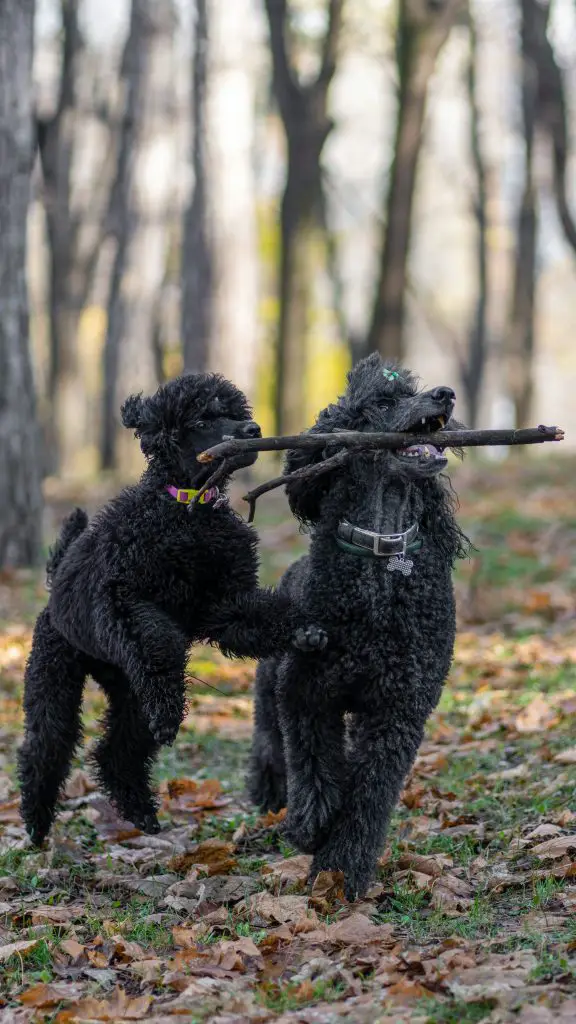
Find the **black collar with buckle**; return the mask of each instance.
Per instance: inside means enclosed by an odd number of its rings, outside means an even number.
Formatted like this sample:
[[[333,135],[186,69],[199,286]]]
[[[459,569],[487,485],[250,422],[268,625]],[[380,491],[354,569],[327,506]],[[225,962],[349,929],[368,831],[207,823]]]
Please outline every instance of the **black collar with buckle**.
[[[402,558],[419,550],[423,544],[422,538],[418,536],[419,528],[416,522],[403,533],[387,534],[380,534],[354,526],[344,520],[338,525],[336,539],[339,548],[351,554],[360,555],[376,558],[391,558],[399,554]]]

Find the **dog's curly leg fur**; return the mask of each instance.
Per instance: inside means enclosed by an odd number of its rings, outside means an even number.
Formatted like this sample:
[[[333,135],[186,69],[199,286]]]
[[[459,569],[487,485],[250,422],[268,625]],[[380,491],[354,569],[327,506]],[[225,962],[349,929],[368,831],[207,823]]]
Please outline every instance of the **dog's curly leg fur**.
[[[157,806],[151,787],[150,775],[158,747],[141,712],[138,701],[132,690],[125,674],[112,666],[98,664],[91,667],[91,674],[107,695],[109,706],[104,719],[104,734],[90,755],[96,778],[121,815],[143,831],[151,834],[161,830],[156,814]]]
[[[293,645],[301,650],[320,650],[326,645],[326,638],[324,632],[309,624],[289,600],[266,588],[237,595],[233,600],[224,601],[213,611],[209,627],[209,639],[218,645],[224,653],[230,656],[264,658],[280,655]]]
[[[48,607],[40,615],[35,626],[32,650],[26,667],[24,698],[25,720],[25,738],[18,754],[18,770],[21,789],[21,813],[28,833],[34,845],[41,845],[49,831],[55,816],[58,797],[68,774],[74,751],[82,736],[80,713],[86,669],[85,659],[52,627]]]
[[[278,663],[276,659],[269,659],[260,663],[256,674],[255,687],[255,727],[247,783],[250,799],[264,812],[270,810],[277,812],[286,805],[287,795],[286,770],[283,739],[279,724],[274,686]]]
[[[348,757],[348,776],[341,813],[334,822],[324,843],[316,850],[311,872],[311,880],[322,870],[343,871],[345,879],[345,896],[351,901],[363,896],[373,879],[375,863],[383,846],[391,815],[397,802],[404,781],[413,763],[422,740],[428,710],[423,714],[407,706],[388,712],[384,709],[375,709],[373,714],[364,713],[355,716],[352,741]]]
[[[141,713],[156,743],[160,745],[173,743],[184,715],[185,703],[185,669],[188,645],[185,637],[177,625],[156,607],[145,602],[135,602],[124,606],[117,605],[114,621],[107,624],[102,631],[101,645],[110,649],[110,661],[122,668],[138,701]]]
[[[310,660],[295,655],[284,660],[277,687],[277,697],[287,765],[288,789],[288,813],[286,821],[286,834],[288,839],[304,852],[314,852],[328,827],[340,808],[345,784],[345,732],[343,711],[338,703],[317,699]]]

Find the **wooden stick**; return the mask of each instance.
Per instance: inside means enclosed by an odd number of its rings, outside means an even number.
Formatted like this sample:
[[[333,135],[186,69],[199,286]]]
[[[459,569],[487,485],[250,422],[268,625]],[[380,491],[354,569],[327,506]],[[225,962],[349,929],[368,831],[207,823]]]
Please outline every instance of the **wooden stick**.
[[[255,513],[257,499],[262,495],[285,484],[294,480],[301,480],[316,477],[343,464],[348,461],[351,455],[350,451],[340,451],[333,456],[319,463],[296,470],[291,473],[282,475],[265,482],[243,496],[243,500],[248,502],[250,507],[249,511],[248,522],[253,522]]]
[[[498,445],[509,446],[558,441],[564,440],[564,431],[558,427],[541,425],[535,428],[438,431],[434,433],[424,433],[388,432],[376,433],[345,431],[323,434],[307,433],[293,436],[239,439],[231,439],[220,443],[201,453],[198,457],[199,462],[210,462],[217,458],[229,457],[248,451],[276,451],[307,448],[314,449],[336,444],[346,448],[384,448],[397,449],[415,444],[431,444],[441,448],[455,448]]]

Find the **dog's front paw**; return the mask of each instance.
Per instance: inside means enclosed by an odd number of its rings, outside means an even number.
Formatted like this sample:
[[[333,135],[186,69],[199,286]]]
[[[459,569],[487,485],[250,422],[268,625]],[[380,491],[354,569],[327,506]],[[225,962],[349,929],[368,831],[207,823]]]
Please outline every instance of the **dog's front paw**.
[[[328,637],[325,631],[320,627],[313,625],[303,628],[299,628],[293,636],[293,645],[301,651],[308,652],[324,650],[328,641]]]
[[[165,714],[158,714],[151,717],[149,721],[149,728],[156,743],[160,745],[166,745],[171,746],[174,742],[178,733],[181,722],[180,718],[173,715]]]

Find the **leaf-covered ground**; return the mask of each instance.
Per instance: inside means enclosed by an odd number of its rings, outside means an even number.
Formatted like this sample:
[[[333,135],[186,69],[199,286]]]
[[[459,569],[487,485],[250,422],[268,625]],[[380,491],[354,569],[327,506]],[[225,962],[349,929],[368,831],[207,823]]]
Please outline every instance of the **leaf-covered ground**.
[[[377,879],[365,902],[345,905],[338,876],[320,876],[311,894],[305,888],[308,860],[283,844],[278,818],[257,819],[241,788],[251,726],[251,665],[227,662],[213,652],[195,651],[190,666],[190,711],[176,746],[163,754],[159,774],[164,832],[148,838],[120,820],[93,787],[79,757],[49,848],[39,853],[27,848],[18,813],[13,761],[21,730],[20,693],[31,624],[45,598],[41,580],[27,573],[0,577],[0,1019],[4,1022],[140,1021],[235,1024],[247,1021],[378,1022],[533,1024],[576,1020],[576,558],[576,478],[574,462],[538,459],[525,465],[462,468],[454,479],[462,499],[462,517],[478,548],[476,556],[458,571],[460,631],[452,675],[396,814]],[[262,500],[257,519],[263,540],[264,578],[273,580],[304,544],[277,497]],[[103,698],[90,686],[84,707],[88,745],[97,731]]]

